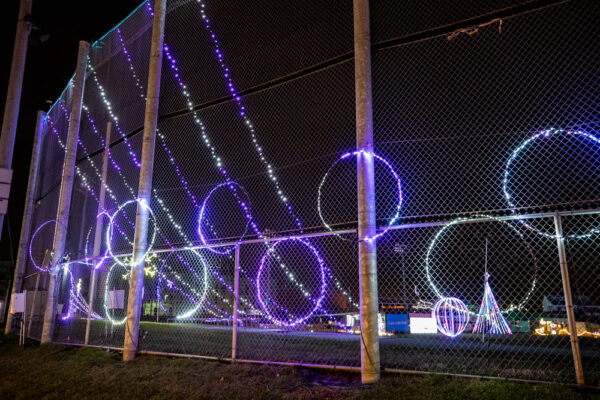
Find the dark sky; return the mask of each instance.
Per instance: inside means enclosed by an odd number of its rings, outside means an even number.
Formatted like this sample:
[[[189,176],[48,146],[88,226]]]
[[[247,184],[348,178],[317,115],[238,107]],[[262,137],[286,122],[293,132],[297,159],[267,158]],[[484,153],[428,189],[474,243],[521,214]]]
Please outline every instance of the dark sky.
[[[14,257],[16,257],[30,158],[30,154],[37,110],[47,110],[50,105],[46,100],[54,101],[60,94],[70,77],[74,72],[79,40],[95,41],[129,14],[142,0],[33,0],[32,20],[39,30],[33,30],[27,55],[26,66],[13,162],[14,175],[8,209],[8,218],[5,219],[0,247],[0,260],[11,260],[8,230],[9,222]],[[4,105],[9,77],[19,4],[18,0],[3,1],[0,13],[2,32],[0,43],[0,112],[4,114]],[[39,42],[40,32],[50,36],[43,44]]]

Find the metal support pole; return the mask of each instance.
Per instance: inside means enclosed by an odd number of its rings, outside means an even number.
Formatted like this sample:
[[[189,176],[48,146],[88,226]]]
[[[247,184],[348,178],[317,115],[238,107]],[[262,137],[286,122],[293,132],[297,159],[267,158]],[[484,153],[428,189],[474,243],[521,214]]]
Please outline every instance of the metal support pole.
[[[164,29],[166,13],[166,0],[155,0],[153,28],[147,91],[141,163],[138,190],[138,199],[131,271],[131,276],[128,303],[126,328],[123,353],[123,361],[134,360],[137,351],[143,287],[144,281],[144,257],[147,247],[149,208],[151,201],[153,168],[160,87],[164,34]]]
[[[29,20],[32,8],[32,0],[21,0],[20,4],[15,41],[12,58],[11,68],[0,137],[0,168],[10,169],[12,164],[13,154],[22,88],[29,34],[31,29],[31,24]],[[4,214],[0,214],[0,237],[2,232]]]
[[[238,244],[235,248],[234,290],[233,317],[232,349],[232,363],[236,361],[237,347],[238,318],[239,292],[239,280],[240,258],[240,245]]]
[[[89,49],[89,43],[80,40],[76,72],[74,82],[72,104],[68,132],[67,145],[64,160],[56,219],[58,222],[55,228],[53,244],[53,254],[48,286],[48,293],[41,339],[42,344],[52,342],[56,313],[56,284],[57,272],[55,268],[60,263],[63,256],[67,237],[67,232],[75,172],[75,166],[82,105]]]
[[[41,272],[38,272],[36,278],[35,286],[35,290],[33,296],[32,303],[30,308],[29,319],[26,334],[27,337],[29,337],[31,330],[32,325],[33,317],[35,313],[35,308],[39,289],[39,285],[40,277]]]
[[[92,268],[89,291],[88,311],[84,341],[84,345],[89,345],[89,338],[91,322],[91,315],[95,296],[96,274],[96,263],[101,251],[103,226],[104,218],[101,214],[104,212],[106,191],[108,166],[108,160],[112,122],[107,123],[105,142],[102,164],[102,172],[100,184],[100,190],[95,233],[94,240],[94,245],[92,255]]]
[[[559,256],[565,303],[573,358],[576,376],[577,385],[584,387],[584,377],[580,351],[577,334],[576,323],[573,307],[571,288],[568,270],[566,253],[560,212],[556,211],[554,215],[554,219],[556,232],[557,244]]]
[[[380,364],[378,322],[377,250],[375,240],[370,240],[376,235],[375,183],[373,149],[372,106],[370,26],[369,19],[369,0],[354,0],[354,37],[355,59],[356,132],[357,152],[358,216],[359,264],[361,343],[361,375],[363,383],[368,384],[377,382],[380,377]]]
[[[33,143],[28,182],[26,193],[23,218],[21,228],[18,251],[15,267],[12,289],[12,293],[20,293],[22,286],[22,281],[25,271],[32,218],[33,218],[35,196],[37,185],[39,166],[40,162],[41,144],[43,136],[45,117],[44,111],[38,111],[37,116],[37,121]],[[9,312],[7,319],[5,330],[6,334],[11,333],[13,317]]]

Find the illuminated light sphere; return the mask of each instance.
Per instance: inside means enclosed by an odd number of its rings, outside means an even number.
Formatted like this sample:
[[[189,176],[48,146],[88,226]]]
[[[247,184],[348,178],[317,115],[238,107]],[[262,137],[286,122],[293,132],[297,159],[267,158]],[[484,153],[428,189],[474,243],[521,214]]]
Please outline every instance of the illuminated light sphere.
[[[32,247],[35,240],[40,230],[50,223],[61,224],[66,231],[66,226],[62,223],[61,223],[56,220],[48,220],[38,226],[31,238],[29,246],[29,256],[33,266],[37,269],[43,272],[47,272],[51,270],[55,269],[56,265],[52,265],[49,269],[45,269],[34,260]],[[60,260],[62,259],[62,255],[61,257],[55,257],[55,259]]]
[[[395,179],[395,185],[397,192],[398,201],[393,216],[388,221],[384,229],[378,233],[371,237],[362,238],[362,240],[369,241],[374,241],[388,232],[391,227],[398,219],[403,199],[400,178],[388,161],[376,154],[363,151],[354,151],[342,155],[331,165],[323,177],[318,189],[317,204],[318,213],[324,227],[343,240],[349,240],[335,233],[333,228],[326,221],[322,211],[323,206],[321,198],[322,196],[322,190],[326,182],[328,177],[335,166],[342,161],[352,156],[361,157],[372,157],[376,160],[384,164]]]
[[[596,147],[600,146],[600,138],[583,131],[578,131],[558,129],[549,129],[535,134],[524,141],[513,151],[505,166],[503,181],[503,191],[504,197],[509,207],[513,210],[513,214],[518,215],[518,209],[519,205],[515,203],[512,193],[509,188],[512,175],[515,175],[511,170],[512,165],[519,157],[522,151],[528,148],[533,144],[561,136],[575,136],[589,141]],[[520,218],[519,220],[522,225],[541,236],[548,238],[556,239],[556,234],[545,232],[535,227],[525,219]],[[576,239],[584,239],[596,234],[600,233],[600,227],[593,227],[582,233],[565,235],[566,237]],[[562,148],[557,149],[562,151]]]
[[[177,293],[191,303],[192,305],[189,309],[179,313],[174,317],[178,320],[183,320],[188,319],[198,312],[205,303],[208,287],[208,267],[204,259],[198,251],[194,250],[186,250],[185,253],[191,254],[201,262],[201,268],[197,268],[197,263],[191,263],[189,258],[179,252],[171,252],[162,262],[158,272],[158,278],[156,286],[156,298],[161,310],[166,311],[163,303],[162,292],[166,290]],[[176,262],[186,267],[187,271],[183,272],[186,276],[182,277],[177,270],[169,265],[169,262]],[[194,278],[190,279],[188,273],[192,274]]]
[[[469,321],[469,311],[464,302],[457,298],[453,297],[445,297],[436,302],[433,308],[432,315],[436,320],[438,331],[444,335],[453,338],[463,333]]]
[[[88,250],[93,231],[95,235],[96,226],[92,225],[87,233],[84,248],[84,263],[94,269],[100,268],[108,257],[108,247],[103,254],[96,258],[93,257],[93,255],[88,254]],[[96,224],[98,224],[100,219],[105,217],[110,219],[110,215],[105,211],[103,211],[97,215],[96,220]],[[96,240],[94,237],[94,241]]]
[[[147,255],[151,252],[155,241],[158,228],[155,215],[151,207],[144,202],[137,199],[126,202],[119,206],[117,210],[109,217],[109,223],[106,235],[106,243],[107,251],[115,262],[120,265],[125,266],[137,265],[145,259]],[[142,255],[138,255],[138,260],[133,260],[133,258],[128,262],[123,261],[121,256],[114,254],[112,247],[113,234],[116,216],[126,207],[134,203],[139,205],[148,211],[154,224],[154,228],[151,237],[146,246],[146,252]]]
[[[235,182],[230,180],[222,183],[213,187],[204,199],[201,207],[198,222],[198,233],[201,241],[205,246],[210,246],[203,224],[207,219],[207,204],[216,191],[225,188],[231,190],[246,219],[246,223],[243,231],[237,240],[238,244],[242,241],[247,232],[252,219],[249,197],[244,187]],[[236,247],[232,246],[228,246],[227,248],[213,247],[207,247],[208,250],[214,253],[223,255],[228,254]],[[240,199],[239,193],[244,193],[244,199]]]
[[[307,241],[296,237],[292,237],[281,240],[270,246],[268,250],[263,256],[260,263],[256,279],[256,283],[257,297],[261,307],[268,319],[279,326],[292,327],[302,323],[313,315],[320,308],[325,295],[326,285],[325,271],[326,267],[317,249]],[[318,297],[310,299],[312,306],[310,310],[302,315],[294,315],[285,320],[273,314],[266,303],[274,304],[274,301],[266,296],[262,289],[263,284],[262,279],[265,272],[265,266],[267,259],[271,258],[278,259],[277,248],[281,243],[291,242],[298,243],[307,248],[316,261],[319,267],[319,281],[320,287]],[[306,291],[304,296],[307,297]]]
[[[482,215],[475,215],[471,218],[458,218],[447,223],[437,232],[430,243],[426,254],[425,263],[425,271],[427,280],[430,288],[438,298],[447,297],[437,286],[432,273],[432,253],[436,245],[444,235],[448,233],[448,230],[452,227],[472,220],[496,222],[501,223],[521,238],[533,260],[533,273],[531,283],[523,298],[516,304],[512,305],[503,311],[505,313],[517,310],[522,309],[530,299],[536,288],[537,282],[538,267],[537,258],[533,250],[521,232],[511,223],[494,217]],[[474,311],[469,313],[475,315]]]

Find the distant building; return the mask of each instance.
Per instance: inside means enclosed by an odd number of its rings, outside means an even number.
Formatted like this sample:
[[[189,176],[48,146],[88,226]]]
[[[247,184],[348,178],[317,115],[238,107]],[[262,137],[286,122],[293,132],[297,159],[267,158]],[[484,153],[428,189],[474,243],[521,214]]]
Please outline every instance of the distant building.
[[[566,312],[565,300],[563,295],[545,295],[543,299],[543,311],[548,313],[557,312]],[[573,306],[574,310],[585,308],[586,310],[595,309],[600,311],[600,305],[595,305],[591,296],[581,295],[573,295]]]

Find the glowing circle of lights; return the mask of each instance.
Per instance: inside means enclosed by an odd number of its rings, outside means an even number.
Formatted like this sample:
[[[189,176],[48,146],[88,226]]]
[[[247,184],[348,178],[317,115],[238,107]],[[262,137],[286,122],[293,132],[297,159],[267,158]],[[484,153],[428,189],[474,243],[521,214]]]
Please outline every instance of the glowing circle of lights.
[[[161,283],[166,282],[167,287],[171,290],[176,290],[189,299],[194,305],[191,309],[179,314],[174,317],[178,320],[184,320],[189,318],[197,312],[203,305],[206,299],[206,295],[208,290],[208,267],[204,259],[197,251],[192,249],[193,250],[185,250],[192,252],[201,261],[203,274],[202,281],[202,289],[200,294],[192,292],[197,292],[186,280],[179,276],[176,272],[170,271],[170,275],[178,280],[180,283],[179,285],[173,280],[169,278],[165,272],[165,267],[167,267],[167,262],[172,256],[179,258],[180,262],[187,263],[181,260],[182,255],[177,257],[173,251],[163,260],[158,272],[158,281],[156,287],[156,296],[160,307],[165,311],[166,311],[162,303],[161,292]],[[194,295],[185,292],[190,290]],[[196,275],[195,269],[193,274]]]
[[[325,220],[322,210],[322,203],[321,199],[322,195],[322,190],[330,173],[337,164],[351,156],[371,156],[385,165],[395,179],[398,193],[398,202],[393,216],[389,220],[387,224],[383,230],[372,237],[362,238],[366,241],[374,241],[388,232],[391,227],[398,219],[403,199],[400,178],[388,161],[376,154],[362,151],[354,151],[342,155],[331,165],[323,177],[318,188],[317,205],[318,213],[324,227],[343,240],[348,240],[340,235],[336,234],[334,230]]]
[[[151,252],[155,241],[158,228],[155,215],[151,207],[144,202],[136,199],[137,200],[131,200],[124,203],[109,217],[109,223],[106,235],[106,244],[107,250],[113,260],[119,265],[124,266],[137,265],[140,261],[145,259],[147,255]],[[148,210],[154,222],[154,229],[146,247],[146,252],[142,255],[140,255],[138,260],[133,260],[129,263],[122,262],[118,255],[113,254],[112,243],[114,220],[115,218],[124,208],[133,203],[137,203]]]
[[[93,267],[93,269],[97,269],[102,266],[104,262],[108,257],[108,247],[105,251],[104,254],[98,257],[89,256],[88,251],[88,247],[90,240],[91,234],[96,228],[96,226],[91,226],[86,236],[84,251],[84,263],[89,266]],[[110,215],[105,211],[103,211],[97,215],[96,219],[96,223],[98,223],[98,218],[106,217],[110,219]],[[94,263],[95,259],[100,261]]]
[[[57,265],[53,265],[48,269],[44,269],[41,265],[37,264],[33,257],[33,253],[32,248],[34,241],[40,230],[45,226],[51,223],[61,224],[66,231],[66,226],[62,223],[56,220],[48,220],[38,226],[31,238],[29,245],[29,256],[32,263],[35,268],[43,272],[47,272],[54,269]],[[55,258],[61,260],[63,256]]]
[[[114,263],[109,270],[106,277],[105,283],[104,300],[104,305],[103,303],[106,318],[114,325],[121,325],[125,323],[127,319],[126,315],[121,319],[117,320],[113,318],[110,311],[108,302],[110,289],[111,276],[114,272],[112,271],[116,268],[122,268],[127,276],[129,274],[131,269],[130,266],[125,265],[117,263]],[[129,286],[129,284],[126,285]]]
[[[238,205],[242,208],[246,220],[246,224],[243,232],[238,239],[238,244],[242,241],[248,230],[252,218],[250,208],[250,203],[248,194],[243,186],[234,181],[227,181],[213,187],[204,199],[200,211],[198,222],[198,234],[203,245],[210,246],[202,228],[203,221],[206,217],[207,203],[216,191],[224,187],[229,188],[235,195],[236,187],[244,193],[246,200],[242,201],[236,198]],[[216,247],[207,247],[208,250],[214,253],[224,255],[229,254],[236,247],[232,246],[228,246],[224,251]]]
[[[581,136],[593,142],[595,146],[600,146],[600,138],[585,132],[559,129],[549,129],[535,134],[524,141],[513,151],[505,166],[503,182],[503,191],[504,197],[508,205],[512,209],[514,214],[517,214],[516,208],[518,207],[514,202],[509,187],[511,172],[511,165],[519,156],[522,151],[529,147],[532,143],[561,135]],[[556,239],[556,235],[541,231],[533,226],[524,219],[520,218],[519,220],[523,226],[546,238]],[[577,234],[563,235],[569,238],[578,239],[584,239],[596,234],[600,233],[600,228],[595,227],[582,234]]]
[[[432,317],[436,319],[436,322],[439,332],[448,337],[454,338],[463,333],[469,321],[470,315],[468,308],[462,300],[454,297],[446,297],[438,300],[435,304],[432,311]]]
[[[534,272],[531,286],[523,298],[518,304],[510,306],[503,311],[505,313],[523,308],[530,299],[537,285],[537,277],[538,269],[537,258],[533,250],[520,231],[514,226],[506,221],[493,217],[476,215],[472,218],[459,218],[449,222],[442,227],[435,235],[428,248],[425,261],[426,278],[430,287],[438,298],[445,298],[434,282],[431,273],[431,253],[437,243],[442,236],[450,227],[463,223],[467,223],[470,221],[491,221],[500,223],[509,228],[521,238],[533,260]],[[474,312],[469,311],[469,313],[475,315]]]
[[[325,295],[326,285],[325,271],[326,269],[324,262],[316,248],[306,241],[296,237],[291,237],[276,242],[274,245],[270,246],[266,253],[263,256],[260,263],[256,279],[256,283],[257,297],[262,309],[271,321],[278,325],[288,327],[293,327],[303,322],[314,314],[320,307]],[[288,321],[281,320],[272,314],[269,310],[265,302],[266,299],[263,294],[261,288],[261,279],[265,266],[266,261],[269,256],[274,253],[277,247],[284,242],[289,242],[291,241],[299,243],[311,251],[319,266],[320,280],[320,290],[318,298],[313,301],[314,305],[310,311],[304,315]]]

